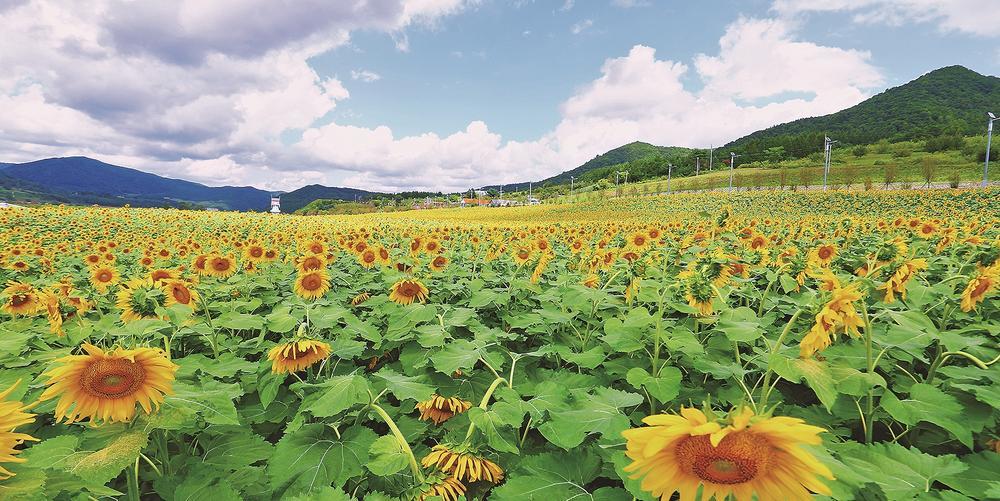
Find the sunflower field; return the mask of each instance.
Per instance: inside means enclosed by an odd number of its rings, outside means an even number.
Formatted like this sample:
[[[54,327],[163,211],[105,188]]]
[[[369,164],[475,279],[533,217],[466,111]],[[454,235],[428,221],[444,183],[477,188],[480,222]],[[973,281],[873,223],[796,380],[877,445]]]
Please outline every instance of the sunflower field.
[[[869,192],[692,194],[598,200],[580,204],[496,209],[449,209],[349,216],[298,216],[147,209],[50,206],[0,211],[0,499],[331,500],[575,500],[998,499],[1000,487],[1000,189]]]

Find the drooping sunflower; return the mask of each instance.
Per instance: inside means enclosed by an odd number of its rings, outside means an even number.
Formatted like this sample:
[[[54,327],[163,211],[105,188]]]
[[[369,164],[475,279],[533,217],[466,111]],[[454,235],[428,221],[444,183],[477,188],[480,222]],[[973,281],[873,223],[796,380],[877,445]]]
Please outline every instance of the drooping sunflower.
[[[473,450],[467,450],[460,446],[451,446],[444,444],[437,444],[420,462],[425,467],[434,467],[445,473],[450,474],[460,481],[467,482],[476,482],[483,480],[496,484],[503,480],[504,472],[500,466],[486,458],[481,457]]]
[[[357,306],[361,304],[371,298],[370,294],[366,292],[362,292],[352,298],[351,303],[352,306]]]
[[[1000,266],[994,266],[985,269],[977,276],[970,280],[966,287],[961,294],[961,309],[965,312],[969,312],[976,308],[977,304],[983,301],[988,293],[996,288],[1000,278]]]
[[[268,354],[268,359],[272,361],[272,373],[287,373],[300,371],[330,356],[331,350],[330,345],[322,341],[300,338],[276,345]]]
[[[420,402],[416,405],[416,409],[421,412],[420,419],[432,421],[437,425],[449,419],[455,415],[466,411],[472,407],[472,403],[457,397],[443,397],[434,393],[428,400]]]
[[[329,275],[324,268],[316,270],[298,274],[294,286],[294,291],[296,295],[305,299],[313,300],[321,297],[330,290],[330,282]]]
[[[117,269],[111,266],[99,266],[91,269],[90,281],[93,286],[100,292],[103,294],[113,285],[118,283],[120,279],[120,275]]]
[[[11,281],[8,285],[2,292],[2,296],[6,298],[0,309],[2,311],[13,316],[21,315],[28,316],[33,315],[43,308],[41,294],[37,291],[29,284]]]
[[[148,280],[135,279],[129,282],[117,292],[116,305],[121,310],[121,320],[126,323],[145,318],[157,318],[156,308],[166,306],[167,294],[161,289]]]
[[[831,344],[838,331],[842,331],[853,337],[860,337],[859,328],[864,326],[864,320],[858,315],[854,303],[862,298],[862,294],[854,283],[844,287],[834,289],[828,302],[815,317],[815,324],[800,342],[800,357],[811,357],[815,352],[824,350]]]
[[[600,284],[600,280],[599,276],[595,273],[590,273],[581,281],[581,285],[590,288],[596,288]]]
[[[700,486],[702,500],[723,500],[731,496],[739,501],[750,501],[755,494],[758,499],[810,500],[813,492],[830,496],[831,490],[819,477],[834,480],[833,473],[802,446],[822,444],[820,436],[824,429],[809,425],[798,418],[757,416],[748,408],[736,409],[723,419],[697,409],[682,407],[680,415],[659,414],[644,418],[642,422],[650,426],[627,430],[622,433],[628,442],[626,454],[633,462],[624,468],[635,479],[642,478],[641,488],[666,501],[677,491],[681,500],[695,500]]]
[[[34,415],[26,412],[26,408],[20,401],[8,401],[7,398],[21,382],[19,380],[7,389],[0,393],[0,463],[24,463],[26,459],[15,457],[21,451],[14,448],[25,441],[37,441],[38,439],[26,434],[13,432],[16,427],[34,422]],[[16,475],[0,465],[0,481]]]
[[[437,497],[444,501],[457,501],[465,496],[466,486],[459,480],[454,477],[439,471],[429,474],[421,484],[415,487],[405,494],[404,498],[410,501],[423,501],[429,498]]]
[[[437,272],[443,271],[447,266],[449,262],[448,258],[443,255],[438,255],[430,262],[429,267],[432,271]]]
[[[165,394],[172,394],[172,382],[178,366],[170,361],[162,350],[145,347],[133,349],[116,348],[112,351],[105,351],[86,342],[82,347],[87,355],[69,355],[56,360],[57,366],[44,373],[49,379],[46,383],[49,387],[40,396],[41,401],[59,397],[55,410],[56,420],[71,423],[87,418],[93,421],[128,422],[136,415],[136,402],[148,414],[154,412],[163,401]]]
[[[919,271],[927,269],[928,265],[925,259],[910,259],[901,263],[896,267],[895,271],[890,274],[889,278],[884,285],[878,288],[885,290],[884,302],[891,303],[895,301],[895,295],[898,294],[902,300],[906,301],[906,287],[911,278]]]
[[[422,303],[426,301],[429,292],[426,286],[418,280],[414,279],[405,279],[397,282],[391,287],[389,299],[401,305],[407,305],[411,304],[415,301]]]

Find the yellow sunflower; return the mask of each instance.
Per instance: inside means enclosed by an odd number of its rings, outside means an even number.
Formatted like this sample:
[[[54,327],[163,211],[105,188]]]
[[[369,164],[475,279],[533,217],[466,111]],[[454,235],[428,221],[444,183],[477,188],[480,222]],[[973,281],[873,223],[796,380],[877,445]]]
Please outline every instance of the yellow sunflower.
[[[331,351],[330,345],[324,342],[310,339],[298,339],[279,344],[268,352],[268,359],[272,361],[272,373],[287,373],[300,371],[330,356]]]
[[[430,262],[429,266],[432,271],[437,272],[443,271],[447,266],[449,262],[448,258],[442,255],[438,255]]]
[[[406,497],[413,501],[424,501],[429,498],[437,497],[444,501],[457,501],[465,497],[466,487],[461,481],[452,476],[448,476],[442,472],[437,472],[428,476],[427,479]]]
[[[831,495],[831,490],[818,477],[834,480],[832,472],[815,458],[803,445],[821,445],[822,428],[809,425],[797,418],[757,416],[748,408],[737,409],[724,419],[718,419],[697,409],[682,407],[680,415],[660,414],[644,418],[643,422],[649,426],[624,431],[628,456],[633,462],[624,469],[635,479],[642,478],[641,488],[664,500],[669,500],[676,491],[683,501],[696,499],[700,487],[702,500],[724,500],[730,496],[739,501],[750,501],[755,494],[758,499],[812,500],[812,493]]]
[[[111,266],[99,266],[92,269],[90,277],[90,282],[99,292],[104,293],[113,285],[118,283],[120,279],[120,275],[117,269]]]
[[[192,288],[190,284],[183,280],[177,279],[171,279],[165,281],[161,286],[166,295],[166,306],[170,306],[178,304],[186,305],[195,308],[200,297],[196,291]]]
[[[205,274],[219,278],[227,278],[233,275],[237,269],[235,262],[235,260],[230,257],[218,254],[213,254],[206,259],[204,271]]]
[[[87,418],[93,421],[128,422],[136,415],[136,402],[148,414],[154,412],[164,400],[164,394],[172,394],[172,382],[178,366],[170,361],[162,350],[144,347],[127,350],[119,347],[107,352],[86,342],[82,347],[87,355],[69,355],[56,360],[57,366],[44,373],[49,379],[46,383],[49,387],[40,396],[41,401],[59,397],[55,410],[56,422],[66,419],[69,424]]]
[[[325,269],[320,269],[303,273],[299,272],[294,285],[294,293],[300,297],[313,300],[322,297],[326,292],[330,290],[330,281],[329,276]]]
[[[428,289],[419,280],[413,279],[405,279],[397,282],[391,287],[389,299],[399,304],[406,305],[412,304],[415,301],[422,303],[426,301],[429,293]]]
[[[11,281],[8,285],[2,292],[3,297],[7,300],[0,306],[0,310],[13,316],[20,315],[30,316],[38,312],[43,306],[40,293],[29,284]]]
[[[480,457],[472,451],[467,451],[459,447],[451,447],[444,444],[440,444],[433,447],[432,451],[422,459],[421,464],[425,467],[435,467],[441,471],[450,474],[458,480],[471,483],[483,480],[496,484],[502,481],[504,476],[503,469],[495,463],[487,459]]]
[[[24,463],[25,459],[14,457],[21,452],[14,447],[26,441],[37,441],[38,439],[26,434],[13,432],[16,427],[34,422],[34,415],[26,412],[26,407],[18,401],[8,401],[7,398],[19,384],[20,379],[7,389],[0,393],[0,463]],[[0,465],[0,481],[16,475]]]
[[[421,412],[420,419],[432,421],[437,425],[449,419],[455,415],[466,411],[473,406],[471,402],[455,397],[444,397],[434,394],[428,400],[420,402],[415,407]]]

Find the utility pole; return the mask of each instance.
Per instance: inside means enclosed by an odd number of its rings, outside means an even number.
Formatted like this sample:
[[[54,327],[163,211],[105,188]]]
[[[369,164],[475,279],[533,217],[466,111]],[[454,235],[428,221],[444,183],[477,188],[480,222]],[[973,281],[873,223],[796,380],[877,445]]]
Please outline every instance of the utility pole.
[[[696,157],[696,176],[698,176],[700,172],[700,157]]]
[[[713,165],[713,160],[714,146],[710,145],[709,166],[709,171],[712,171]]]
[[[529,197],[528,195],[529,201],[528,199],[529,204],[530,204],[532,193],[532,183],[533,182],[529,181]]]
[[[826,191],[828,184],[828,176],[831,168],[832,160],[832,145],[837,142],[828,137],[825,136],[824,147],[824,169],[823,190]]]
[[[575,177],[571,175],[571,191],[570,193],[572,194],[574,190],[574,185]]]
[[[730,193],[733,189],[733,178],[735,166],[735,159],[737,155],[733,151],[729,154],[731,155],[730,170],[729,189]]]
[[[983,180],[980,187],[986,188],[988,184],[988,169],[991,152],[991,142],[993,127],[993,122],[999,118],[993,112],[988,112],[989,119],[988,126],[988,135],[986,155],[984,170]]]
[[[670,186],[672,174],[672,169],[673,165],[672,164],[668,164],[668,172],[667,189],[667,193],[670,194]]]

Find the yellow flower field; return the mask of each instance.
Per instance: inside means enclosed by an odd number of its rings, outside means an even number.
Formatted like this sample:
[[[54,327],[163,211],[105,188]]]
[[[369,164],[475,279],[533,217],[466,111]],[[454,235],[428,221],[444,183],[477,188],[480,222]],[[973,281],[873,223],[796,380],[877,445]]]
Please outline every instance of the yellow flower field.
[[[697,193],[515,208],[440,209],[334,217],[54,206],[0,210],[0,499],[432,499],[733,499],[937,499],[1000,498],[1000,307],[1000,189],[951,191]]]

